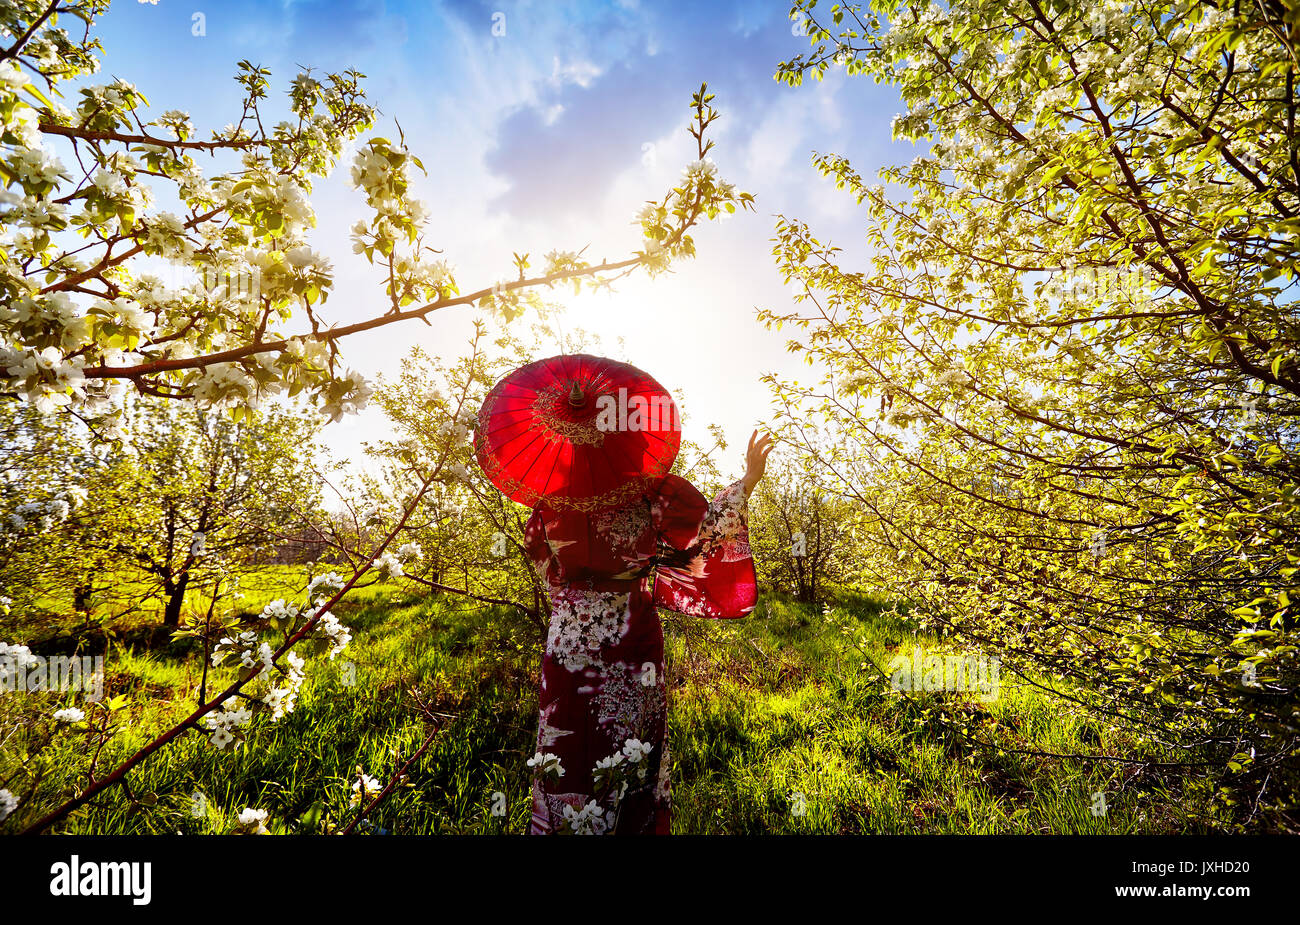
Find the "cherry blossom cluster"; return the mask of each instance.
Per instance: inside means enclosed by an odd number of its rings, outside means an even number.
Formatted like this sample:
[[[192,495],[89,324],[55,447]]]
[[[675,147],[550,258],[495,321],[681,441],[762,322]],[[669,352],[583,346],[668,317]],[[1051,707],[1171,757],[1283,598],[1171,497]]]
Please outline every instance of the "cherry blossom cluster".
[[[567,834],[580,835],[599,835],[606,834],[612,826],[616,813],[612,810],[607,811],[593,799],[579,809],[566,804],[563,809],[564,827],[562,831]]]
[[[628,738],[620,749],[609,756],[599,760],[593,768],[593,780],[598,793],[611,796],[615,808],[626,793],[633,780],[644,781],[648,772],[648,758],[653,749],[652,745],[635,738]]]
[[[533,757],[527,760],[526,765],[537,776],[552,776],[557,779],[563,776],[565,772],[559,757],[553,753],[545,753],[538,751]]]
[[[17,808],[19,801],[8,789],[0,789],[0,822],[3,822]]]
[[[349,806],[357,806],[376,797],[382,790],[382,784],[375,778],[361,771],[356,781],[352,784]]]
[[[29,501],[18,504],[0,523],[0,532],[19,532],[31,529],[46,531],[67,519],[73,505],[79,497],[74,493],[63,493],[45,501]]]
[[[268,814],[266,810],[249,807],[245,807],[239,814],[233,834],[269,835],[270,831],[265,824],[268,818]]]
[[[345,649],[350,642],[352,637],[349,629],[331,611],[321,615],[314,628],[315,634],[329,646],[326,656],[331,662]]]
[[[447,261],[426,256],[423,252],[433,250],[422,245],[422,233],[431,213],[424,203],[410,195],[411,167],[424,168],[419,159],[403,147],[393,145],[387,139],[373,138],[355,156],[351,172],[352,185],[363,192],[367,203],[375,212],[370,221],[358,221],[352,228],[353,251],[373,263],[377,253],[390,271],[386,291],[393,308],[398,309],[417,301],[434,301],[458,293],[453,267]],[[401,247],[411,247],[410,253],[398,252]]]
[[[401,578],[404,574],[404,565],[420,558],[423,553],[419,543],[409,542],[399,547],[396,551],[387,550],[374,561],[374,568],[382,572],[390,578]]]
[[[253,714],[251,709],[234,705],[227,705],[218,711],[205,715],[201,721],[208,732],[210,742],[219,750],[235,750],[246,738],[243,728],[251,722]]]
[[[270,643],[262,639],[254,628],[221,637],[211,651],[211,665],[218,666],[228,663],[235,665],[245,678],[256,672],[262,693],[248,695],[259,705],[269,711],[271,721],[276,721],[294,711],[298,694],[306,677],[306,660],[295,651],[284,652],[281,665]],[[351,632],[332,612],[318,613],[332,595],[346,585],[343,577],[332,571],[315,576],[308,584],[307,595],[314,605],[304,609],[281,598],[267,603],[259,616],[260,624],[287,636],[294,630],[315,620],[310,637],[329,660],[333,660],[351,641]],[[253,718],[252,708],[237,708],[226,705],[219,712],[208,714],[202,721],[209,732],[211,743],[221,749],[236,747],[244,738],[243,729]],[[418,557],[420,549],[403,547],[407,559]]]
[[[264,668],[268,668],[272,665],[271,649],[268,643],[259,643],[257,633],[249,630],[232,637],[222,637],[213,648],[211,655],[211,664],[218,667],[230,658],[241,668],[254,668],[260,661]],[[268,605],[267,611],[278,604],[283,605],[281,600]]]
[[[654,746],[634,738],[628,738],[620,750],[597,762],[593,771],[599,787],[602,782],[609,783],[627,777],[635,773],[640,780],[644,780],[647,772],[647,760]]]
[[[28,668],[39,664],[39,658],[33,654],[27,646],[0,642],[0,687],[8,688],[12,681],[11,674],[23,672]]]
[[[580,808],[569,805],[564,806],[561,833],[577,835],[605,834],[617,824],[619,804],[633,782],[645,782],[649,767],[649,758],[654,746],[630,736],[619,750],[597,762],[591,771],[597,794],[612,805],[605,806],[597,799],[589,800]],[[560,759],[556,754],[539,751],[526,762],[534,776],[560,778],[565,774]]]
[[[305,239],[316,220],[310,201],[311,177],[329,174],[346,144],[373,123],[375,110],[365,102],[356,71],[319,79],[302,72],[288,90],[292,118],[264,128],[258,102],[268,97],[268,72],[244,61],[235,76],[246,97],[241,120],[200,141],[188,113],[170,109],[149,121],[144,94],[124,80],[78,86],[73,107],[58,102],[61,83],[98,70],[94,35],[75,41],[56,21],[77,4],[43,12],[17,2],[0,4],[0,34],[15,37],[0,70],[0,382],[44,413],[67,409],[92,419],[115,415],[126,383],[159,396],[192,398],[209,407],[252,408],[272,394],[307,390],[333,419],[364,406],[370,388],[356,373],[340,371],[313,313],[332,287],[332,267]],[[235,152],[238,166],[228,174],[205,177],[196,155],[219,149]],[[178,285],[164,286],[132,257],[160,258],[185,271]],[[280,327],[305,311],[312,327],[311,348],[284,342]],[[187,362],[261,341],[278,345],[224,361]],[[76,170],[63,160],[57,143],[76,154]],[[163,198],[181,203],[168,209],[156,208]]]
[[[346,583],[344,578],[336,572],[330,571],[316,576],[310,580],[307,590],[308,598],[319,603],[320,596],[329,596],[341,589]]]

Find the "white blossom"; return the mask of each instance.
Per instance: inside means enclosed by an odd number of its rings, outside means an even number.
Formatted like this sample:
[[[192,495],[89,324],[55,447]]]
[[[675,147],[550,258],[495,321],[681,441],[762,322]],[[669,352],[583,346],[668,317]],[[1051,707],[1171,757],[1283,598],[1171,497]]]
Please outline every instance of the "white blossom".
[[[622,751],[627,758],[629,762],[636,763],[644,761],[649,755],[653,748],[651,744],[643,742],[635,738],[629,738],[624,745]]]
[[[284,676],[284,687],[272,687],[263,699],[264,704],[271,708],[273,722],[292,712],[296,705],[296,697],[305,677],[305,660],[292,651],[285,654],[287,666]]]
[[[71,404],[74,398],[84,394],[84,376],[81,370],[85,363],[84,357],[65,358],[57,349],[50,347],[37,351],[10,348],[0,343],[0,366],[19,382],[15,383],[29,403],[43,413],[49,413],[59,407]]]
[[[539,751],[525,763],[537,776],[552,776],[558,779],[564,776],[565,771],[559,757],[552,753],[543,753]]]
[[[286,261],[296,269],[308,269],[320,272],[328,272],[332,269],[330,261],[304,244],[284,251]]]
[[[331,571],[317,576],[309,582],[307,594],[310,599],[315,599],[319,592],[330,595],[341,589],[346,582],[338,573]]]
[[[12,93],[17,94],[30,83],[26,74],[16,61],[9,60],[0,65],[0,86]]]
[[[329,416],[332,422],[337,422],[345,414],[349,414],[364,409],[374,390],[361,374],[350,369],[343,378],[330,386],[326,394],[326,400],[321,409]]]
[[[379,794],[383,790],[380,782],[375,778],[363,773],[357,781],[352,784],[349,806],[357,806],[364,800],[368,801]]]
[[[128,186],[124,177],[115,171],[99,168],[92,179],[93,185],[105,196],[109,198],[117,198],[122,196],[127,192]]]
[[[236,748],[243,737],[242,728],[252,720],[252,710],[245,708],[227,706],[218,712],[211,713],[203,717],[202,722],[209,730],[211,743],[219,749]]]
[[[605,812],[596,801],[591,800],[580,811],[569,805],[565,806],[563,812],[565,822],[569,830],[576,835],[597,835],[606,833],[610,826],[610,821],[606,816]]]
[[[17,808],[19,801],[8,789],[0,789],[0,822],[4,821]]]
[[[4,677],[9,669],[24,670],[39,663],[39,658],[33,655],[28,647],[24,645],[16,645],[0,642],[0,677]]]
[[[268,817],[268,811],[249,807],[245,807],[239,814],[237,818],[237,833],[244,834],[266,835],[270,833],[265,824]]]
[[[327,657],[333,661],[339,653],[343,651],[350,642],[352,637],[348,628],[330,611],[321,616],[314,628],[315,633],[329,640],[332,645]]]
[[[267,604],[264,608],[261,615],[264,619],[280,622],[290,622],[300,614],[296,606],[282,599],[276,599]]]
[[[389,578],[399,578],[403,576],[404,572],[402,562],[398,556],[392,550],[387,550],[379,557],[374,562],[374,566],[377,570],[385,572]]]
[[[686,180],[697,183],[703,181],[711,183],[716,181],[718,174],[718,168],[711,158],[704,158],[693,162],[683,169],[682,174]]]

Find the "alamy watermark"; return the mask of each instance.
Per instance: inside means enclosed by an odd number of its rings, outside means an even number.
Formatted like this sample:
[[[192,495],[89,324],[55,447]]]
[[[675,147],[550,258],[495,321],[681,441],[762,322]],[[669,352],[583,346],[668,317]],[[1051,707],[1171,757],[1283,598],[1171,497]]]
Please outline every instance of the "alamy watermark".
[[[101,861],[83,861],[74,853],[67,862],[55,862],[50,868],[51,879],[49,889],[51,896],[116,896],[129,897],[135,906],[149,905],[151,898],[151,862]]]
[[[15,692],[61,692],[78,691],[84,693],[86,701],[96,702],[102,699],[104,692],[104,660],[102,656],[43,656],[31,654],[25,647],[4,646],[0,643],[0,694]]]
[[[675,403],[669,395],[628,395],[627,388],[619,388],[617,396],[605,393],[596,399],[597,414],[595,421],[596,428],[602,432],[650,430],[659,431],[680,429],[680,421]]]
[[[174,263],[158,266],[150,266],[144,276],[151,277],[155,288],[167,293],[198,292],[215,299],[254,301],[260,298],[262,287],[262,269],[256,266],[222,269],[210,267],[197,267]]]
[[[929,692],[943,691],[973,693],[983,702],[995,701],[999,694],[1000,658],[976,654],[926,654],[918,647],[913,647],[911,656],[899,652],[890,663],[890,686],[892,691]]]
[[[1066,298],[1083,301],[1142,301],[1151,297],[1159,288],[1159,280],[1153,269],[1145,264],[1122,266],[1077,266],[1067,265],[1049,273],[1043,292],[1044,297],[1060,299]]]

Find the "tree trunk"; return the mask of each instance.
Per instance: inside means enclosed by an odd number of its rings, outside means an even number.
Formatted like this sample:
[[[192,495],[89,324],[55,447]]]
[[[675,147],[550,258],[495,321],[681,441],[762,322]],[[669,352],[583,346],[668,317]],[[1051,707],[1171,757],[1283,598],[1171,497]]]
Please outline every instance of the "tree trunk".
[[[175,585],[167,591],[167,601],[164,613],[164,627],[175,628],[179,626],[179,621],[189,580],[189,574],[183,574]]]

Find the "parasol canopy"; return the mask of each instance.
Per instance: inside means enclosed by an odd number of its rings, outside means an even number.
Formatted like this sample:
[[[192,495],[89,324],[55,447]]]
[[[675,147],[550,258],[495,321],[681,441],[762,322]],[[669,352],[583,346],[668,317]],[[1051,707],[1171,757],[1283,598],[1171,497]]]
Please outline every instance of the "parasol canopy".
[[[672,396],[650,375],[627,363],[585,354],[569,354],[539,360],[510,372],[491,389],[480,411],[474,440],[476,458],[491,482],[508,497],[530,507],[544,507],[558,511],[593,512],[619,506],[648,491],[668,474],[680,447],[680,420]]]

